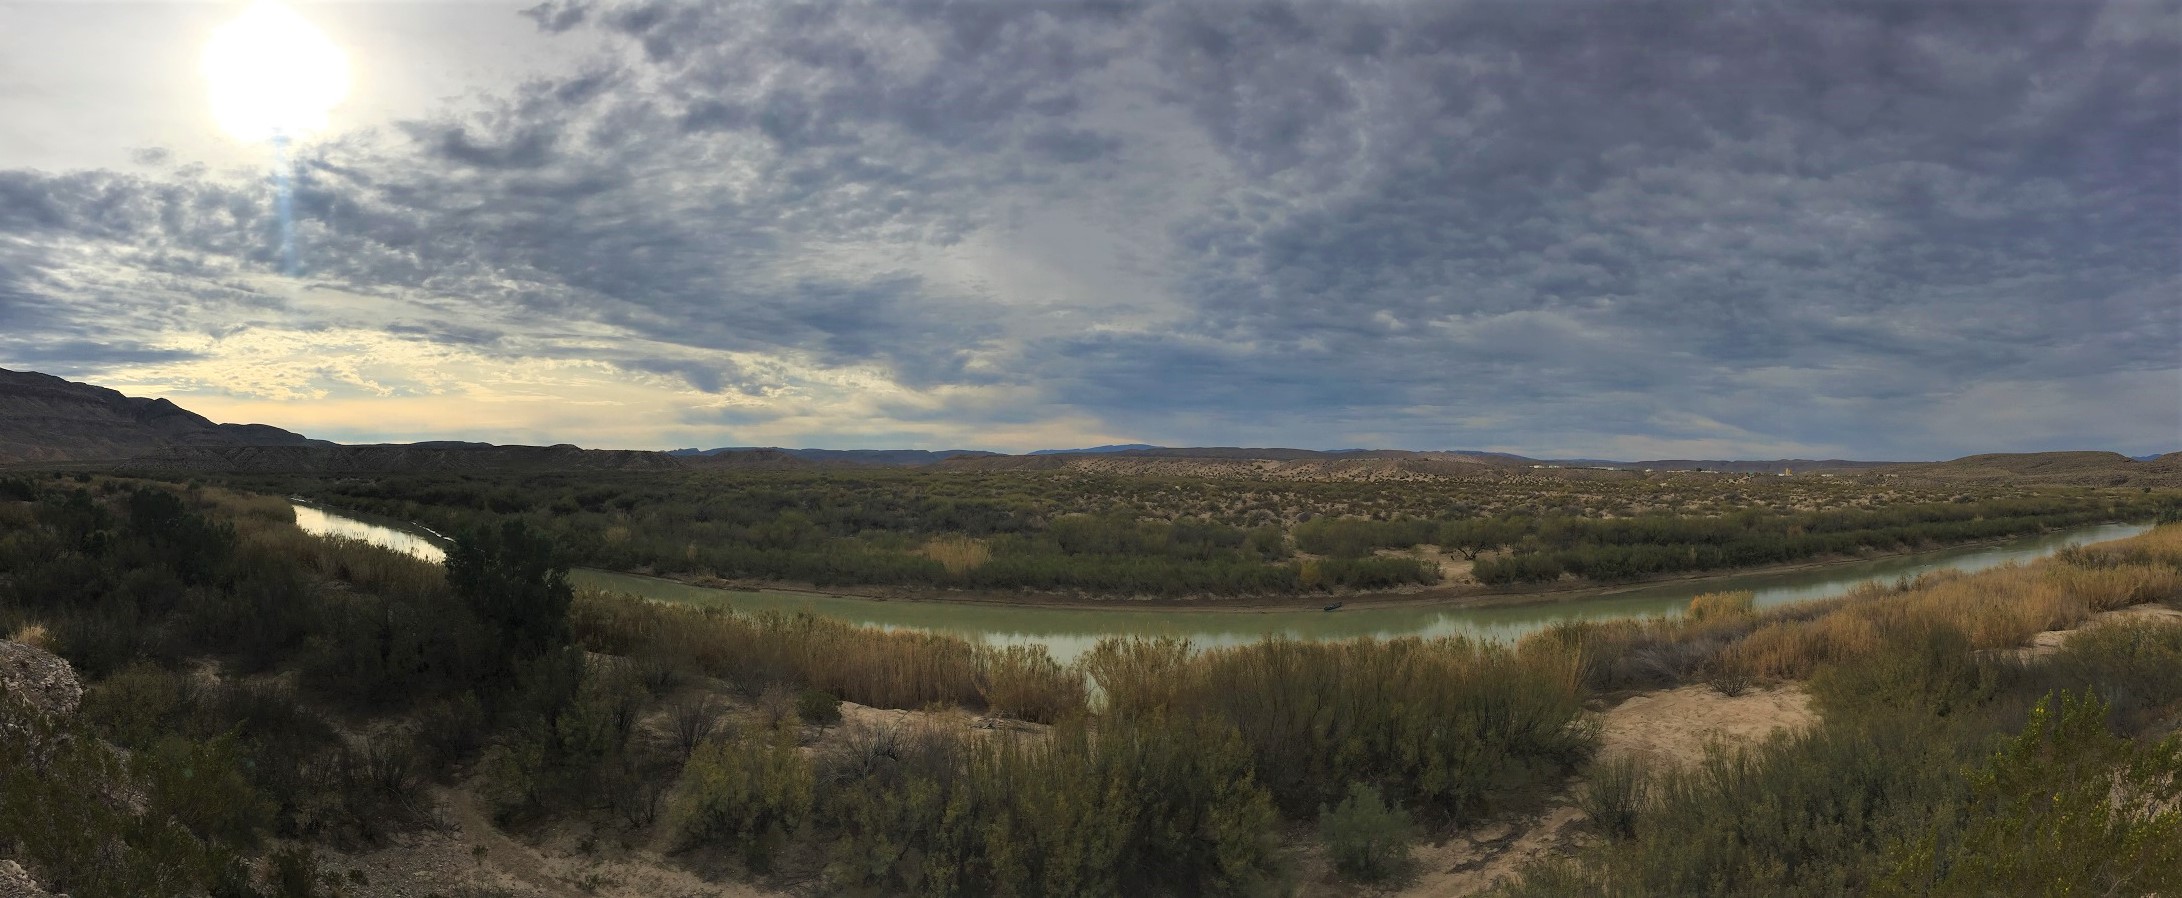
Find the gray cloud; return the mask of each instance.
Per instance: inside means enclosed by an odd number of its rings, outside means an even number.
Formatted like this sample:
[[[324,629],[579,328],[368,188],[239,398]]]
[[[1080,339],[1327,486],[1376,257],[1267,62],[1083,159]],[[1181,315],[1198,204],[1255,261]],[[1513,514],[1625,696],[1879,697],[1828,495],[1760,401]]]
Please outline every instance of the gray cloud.
[[[561,0],[527,10],[542,35],[599,34],[621,48],[578,74],[514,86],[469,111],[430,111],[393,132],[347,134],[310,150],[299,168],[296,205],[313,280],[439,312],[367,323],[397,335],[509,355],[591,359],[720,395],[781,396],[794,378],[729,358],[768,357],[836,370],[874,370],[905,390],[988,389],[1005,400],[895,408],[909,424],[954,414],[967,444],[984,422],[1021,423],[1064,411],[1152,441],[1507,448],[1607,455],[1624,446],[1681,446],[1899,457],[2096,444],[2138,452],[2173,448],[2182,412],[2157,386],[2181,387],[2182,27],[2171,4],[1330,3],[597,4]],[[26,333],[147,335],[305,314],[242,281],[277,267],[263,185],[175,169],[152,174],[0,172],[0,230],[47,252],[0,256],[0,316]],[[106,271],[136,292],[95,297],[39,275],[64,263]],[[2015,395],[2009,429],[1985,430],[1965,405]],[[621,334],[650,349],[622,354],[574,333]]]

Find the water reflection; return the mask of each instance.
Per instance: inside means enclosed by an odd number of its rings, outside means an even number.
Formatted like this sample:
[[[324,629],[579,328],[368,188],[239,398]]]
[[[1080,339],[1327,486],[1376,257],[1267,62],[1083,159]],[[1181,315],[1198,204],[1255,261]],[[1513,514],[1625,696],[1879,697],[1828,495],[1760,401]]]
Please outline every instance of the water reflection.
[[[435,563],[445,562],[445,551],[434,537],[410,524],[391,520],[375,523],[360,519],[363,515],[349,516],[357,513],[335,514],[307,505],[292,503],[297,526],[306,532],[319,536],[352,539],[384,547]]]

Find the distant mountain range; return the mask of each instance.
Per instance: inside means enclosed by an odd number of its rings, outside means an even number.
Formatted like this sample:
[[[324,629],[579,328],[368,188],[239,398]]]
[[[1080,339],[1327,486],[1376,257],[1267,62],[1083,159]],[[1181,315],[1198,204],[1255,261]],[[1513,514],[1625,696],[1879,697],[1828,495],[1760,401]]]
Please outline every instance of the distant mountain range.
[[[1143,450],[1153,450],[1165,448],[1148,444],[1117,444],[1075,449],[1046,449],[1034,450],[1025,454],[1032,455],[1081,454],[1113,453]]]
[[[665,470],[695,468],[804,468],[824,466],[931,466],[958,471],[1079,470],[1102,473],[1338,479],[1547,475],[1576,478],[1617,477],[1647,470],[1759,474],[1868,473],[1947,479],[2004,479],[2096,485],[2151,484],[2182,485],[2182,452],[2132,458],[2108,451],[1976,455],[1944,462],[1896,463],[1830,459],[1617,461],[1596,459],[1536,459],[1500,452],[1361,449],[1323,450],[1118,444],[1072,449],[1045,449],[1013,456],[981,449],[917,450],[738,447],[652,451],[582,449],[574,445],[507,446],[461,441],[431,441],[407,444],[341,445],[262,424],[218,424],[163,399],[132,398],[113,390],[42,374],[0,369],[0,465],[109,464],[130,468],[347,474],[453,470]]]
[[[707,450],[691,449],[670,450],[665,454],[678,457],[710,457],[764,451],[813,462],[900,466],[927,465],[953,458],[996,456],[1002,453],[978,450],[840,450],[811,448],[791,449],[772,447],[724,447]]]

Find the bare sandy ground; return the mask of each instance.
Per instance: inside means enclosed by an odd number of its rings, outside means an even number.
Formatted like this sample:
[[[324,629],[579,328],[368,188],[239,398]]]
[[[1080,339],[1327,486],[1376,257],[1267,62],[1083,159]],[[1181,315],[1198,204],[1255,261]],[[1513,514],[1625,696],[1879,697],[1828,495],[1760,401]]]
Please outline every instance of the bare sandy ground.
[[[1596,717],[1601,729],[1603,758],[1634,757],[1653,769],[1691,764],[1702,759],[1708,745],[1737,746],[1757,743],[1777,732],[1802,730],[1817,722],[1806,692],[1793,685],[1728,698],[1701,684],[1634,696]],[[1527,862],[1580,848],[1594,837],[1584,825],[1586,818],[1574,805],[1574,792],[1582,787],[1579,781],[1539,812],[1493,822],[1457,833],[1438,843],[1419,847],[1416,856],[1424,872],[1398,895],[1404,898],[1454,898],[1479,894],[1513,875]]]
[[[2084,630],[2129,623],[2153,623],[2182,624],[2182,609],[2154,604],[2145,604],[2112,611],[2095,613],[2082,625],[2075,629],[2043,632],[2034,636],[2027,646],[2014,650],[2018,658],[2028,659],[2041,657],[2057,653],[2073,635]]]
[[[1742,746],[1762,741],[1777,731],[1797,732],[1817,722],[1807,693],[1794,684],[1771,689],[1755,689],[1735,698],[1724,697],[1707,686],[1693,685],[1634,696],[1600,716],[1603,758],[1633,757],[1654,770],[1668,765],[1685,766],[1701,760],[1708,745]]]

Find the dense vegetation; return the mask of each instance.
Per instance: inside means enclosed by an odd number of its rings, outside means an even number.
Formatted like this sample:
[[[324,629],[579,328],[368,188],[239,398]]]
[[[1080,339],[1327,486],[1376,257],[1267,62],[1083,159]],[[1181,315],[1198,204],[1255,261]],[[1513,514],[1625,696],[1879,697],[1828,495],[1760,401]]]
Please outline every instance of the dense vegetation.
[[[1111,640],[1065,666],[1041,652],[785,615],[743,615],[571,590],[553,531],[522,515],[472,518],[444,568],[360,544],[309,538],[293,528],[284,502],[204,487],[54,477],[0,481],[0,632],[52,646],[90,685],[80,712],[63,717],[0,701],[0,853],[75,896],[337,894],[309,847],[369,846],[429,820],[428,781],[479,791],[505,826],[574,819],[607,832],[662,835],[690,868],[837,894],[987,895],[1254,894],[1293,886],[1296,856],[1284,839],[1319,837],[1336,872],[1361,880],[1400,879],[1410,837],[1534,809],[1582,771],[1598,843],[1573,859],[1529,869],[1515,894],[1986,894],[2012,885],[2043,892],[2174,892],[2182,865],[2182,627],[2087,630],[2046,660],[2011,654],[2033,634],[2138,602],[2182,600],[2182,527],[1978,575],[1935,575],[1817,603],[1758,611],[1741,595],[1702,596],[1678,618],[1567,624],[1508,647],[1453,640],[1277,641],[1199,651],[1174,640]],[[1807,680],[1825,720],[1817,730],[1682,771],[1597,761],[1583,703],[1625,689],[1708,682],[1725,692],[1780,679]],[[972,710],[1015,725],[992,729],[842,721],[842,700],[883,708]],[[1318,524],[1288,536],[1340,555],[1349,525]],[[1896,526],[1947,522],[1897,508]]]
[[[2182,626],[2114,625],[2080,632],[2050,659],[2026,659],[2008,650],[2042,629],[2074,625],[2092,613],[2154,600],[2182,605],[2182,527],[2166,526],[2143,538],[2068,552],[2048,565],[1930,578],[1839,600],[1761,614],[1731,611],[1704,619],[1576,625],[1544,637],[1609,659],[1594,678],[1670,677],[1677,664],[1699,672],[1714,663],[1752,665],[1808,679],[1824,722],[1816,730],[1744,751],[1718,751],[1695,769],[1642,770],[1621,762],[1595,768],[1590,809],[1607,839],[1592,850],[1532,868],[1510,895],[1814,895],[2167,894],[2182,884]],[[1651,658],[1620,671],[1618,660],[1640,651]]]
[[[1508,477],[1462,481],[1334,482],[1102,477],[1071,474],[834,469],[825,471],[657,472],[646,474],[416,475],[363,478],[243,480],[243,484],[424,523],[443,532],[516,519],[553,538],[575,563],[602,568],[841,587],[877,586],[1161,596],[1256,595],[1391,589],[1441,582],[1440,556],[1475,561],[1474,580],[1493,586],[1546,582],[1568,575],[1601,581],[1917,548],[2029,533],[2101,520],[2148,518],[2182,498],[2164,493],[1988,487],[1975,494],[1894,483],[1891,479],[1662,474],[1593,481]]]
[[[56,719],[10,704],[5,718],[35,735],[8,748],[0,807],[43,808],[67,795],[146,794],[148,803],[79,801],[58,840],[34,813],[0,822],[0,850],[75,895],[321,894],[327,886],[298,844],[369,845],[422,820],[424,781],[468,769],[504,823],[584,815],[639,830],[665,826],[685,851],[722,853],[748,873],[822,882],[832,891],[931,894],[1253,894],[1290,876],[1277,833],[1364,785],[1440,825],[1532,803],[1589,756],[1573,655],[1420,640],[1319,645],[1279,642],[1200,653],[1173,642],[1107,642],[1082,666],[1061,667],[1039,650],[987,647],[927,634],[865,630],[810,617],[733,615],[570,591],[555,547],[519,520],[462,534],[444,569],[372,547],[306,537],[287,523],[284,503],[214,490],[108,480],[12,482],[0,514],[0,629],[53,646],[91,685],[81,713]],[[964,707],[1057,726],[1044,736],[974,738],[958,730],[888,730],[818,755],[799,749],[800,719],[837,720],[839,698],[882,707]],[[721,682],[756,714],[731,716],[680,684]]]

